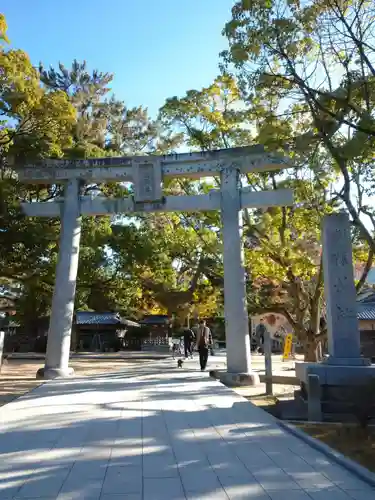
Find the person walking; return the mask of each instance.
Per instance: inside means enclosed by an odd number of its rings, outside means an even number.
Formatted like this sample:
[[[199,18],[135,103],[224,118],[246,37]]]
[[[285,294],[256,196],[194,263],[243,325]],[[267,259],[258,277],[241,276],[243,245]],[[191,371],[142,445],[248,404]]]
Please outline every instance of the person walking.
[[[209,347],[212,343],[212,338],[210,329],[206,326],[206,322],[203,320],[201,320],[198,328],[197,337],[197,341],[196,343],[199,354],[199,356],[201,371],[204,371],[206,368],[208,359]]]
[[[190,328],[186,328],[184,331],[184,346],[185,358],[192,357],[192,345],[194,338],[195,337],[193,332]]]

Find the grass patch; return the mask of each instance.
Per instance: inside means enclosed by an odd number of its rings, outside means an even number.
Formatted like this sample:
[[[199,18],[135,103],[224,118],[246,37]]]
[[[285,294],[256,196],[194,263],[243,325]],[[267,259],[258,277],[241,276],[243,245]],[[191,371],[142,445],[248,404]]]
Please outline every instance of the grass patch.
[[[275,396],[265,395],[266,394],[262,394],[258,395],[248,396],[243,396],[250,401],[255,405],[261,407],[268,407],[276,405],[278,400]]]
[[[311,436],[319,440],[351,459],[362,465],[373,472],[375,472],[375,427],[370,427],[363,429],[356,425],[350,424],[332,424],[326,423],[318,424],[300,423],[294,425]]]
[[[274,385],[274,395],[269,395],[265,393],[265,384],[261,384],[258,386],[248,386],[230,387],[230,388],[256,406],[268,412],[279,419],[279,408],[278,406],[280,399],[293,399],[294,391],[289,385]]]
[[[256,406],[260,408],[277,417],[277,408],[278,398],[272,395],[268,395],[264,393],[258,394],[247,394],[241,387],[237,390],[235,388],[235,391],[242,395],[246,399]]]

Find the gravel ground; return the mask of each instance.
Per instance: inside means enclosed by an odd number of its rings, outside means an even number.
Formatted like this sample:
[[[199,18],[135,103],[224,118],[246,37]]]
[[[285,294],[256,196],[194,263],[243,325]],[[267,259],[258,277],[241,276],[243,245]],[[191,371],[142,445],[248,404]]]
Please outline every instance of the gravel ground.
[[[169,364],[167,360],[168,356],[144,352],[123,352],[114,354],[99,354],[89,353],[71,356],[70,364],[74,369],[77,376],[87,376],[130,369],[143,366],[152,360],[156,370],[159,364]],[[17,359],[17,354],[2,365],[0,376],[0,406],[1,406],[29,391],[42,383],[35,378],[37,370],[44,365],[43,355],[35,355],[35,352],[18,356],[30,359]],[[235,391],[259,405],[268,403],[268,396],[262,404],[265,393],[265,384],[263,383],[256,387],[245,387],[235,388]],[[274,355],[273,360],[273,374],[294,376],[294,362],[281,363],[281,357]],[[294,386],[274,384],[274,396],[286,398],[293,397]],[[225,350],[216,356],[209,359],[209,368],[225,368]],[[260,373],[264,373],[264,356],[253,355],[253,361],[254,369]],[[198,356],[184,363],[184,368],[191,370],[198,370]],[[175,366],[176,360],[171,360],[171,367]]]
[[[0,376],[0,406],[5,404],[22,395],[41,384],[41,380],[36,380],[36,372],[44,364],[42,360],[37,360],[33,359],[27,360],[10,359],[2,365]],[[86,376],[121,370],[130,365],[128,364],[136,364],[144,360],[136,359],[109,359],[72,359],[70,363],[78,376]]]

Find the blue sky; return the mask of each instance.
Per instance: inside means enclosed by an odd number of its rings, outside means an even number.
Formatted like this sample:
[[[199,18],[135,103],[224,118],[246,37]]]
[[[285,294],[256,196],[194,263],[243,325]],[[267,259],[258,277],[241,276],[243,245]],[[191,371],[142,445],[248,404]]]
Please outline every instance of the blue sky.
[[[34,64],[56,65],[60,61],[68,66],[74,58],[87,61],[89,68],[114,73],[113,89],[117,97],[123,99],[130,106],[144,104],[154,115],[167,97],[183,95],[186,90],[208,85],[218,73],[219,52],[226,47],[226,41],[220,32],[229,18],[233,0],[66,0],[2,0],[0,10],[6,16],[9,28],[8,35],[13,46],[25,50]]]

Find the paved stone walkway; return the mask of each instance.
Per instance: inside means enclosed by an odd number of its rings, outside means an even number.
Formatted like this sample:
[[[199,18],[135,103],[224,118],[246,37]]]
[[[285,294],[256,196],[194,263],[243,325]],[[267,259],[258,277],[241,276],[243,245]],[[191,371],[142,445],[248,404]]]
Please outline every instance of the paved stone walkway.
[[[92,378],[47,383],[20,399],[0,409],[0,499],[89,500],[202,500],[241,499],[264,500],[375,500],[375,490],[304,443],[280,429],[272,417],[217,382],[198,372],[170,369],[170,362],[160,361],[146,368]]]

